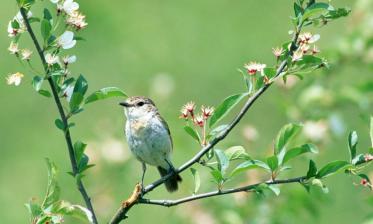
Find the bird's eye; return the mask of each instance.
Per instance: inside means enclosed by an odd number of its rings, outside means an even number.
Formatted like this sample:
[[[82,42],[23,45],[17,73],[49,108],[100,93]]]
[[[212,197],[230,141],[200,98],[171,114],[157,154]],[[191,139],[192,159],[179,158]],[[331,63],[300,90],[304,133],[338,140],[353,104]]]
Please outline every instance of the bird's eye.
[[[142,106],[146,103],[142,102],[140,102],[136,104],[138,105],[136,106]]]

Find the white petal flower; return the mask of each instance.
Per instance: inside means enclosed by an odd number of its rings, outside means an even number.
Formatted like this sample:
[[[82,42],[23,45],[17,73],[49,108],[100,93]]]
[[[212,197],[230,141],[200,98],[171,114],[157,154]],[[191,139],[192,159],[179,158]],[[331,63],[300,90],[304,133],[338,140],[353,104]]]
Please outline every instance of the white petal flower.
[[[18,43],[12,42],[11,43],[8,49],[9,50],[11,54],[18,54],[19,50],[18,45]]]
[[[73,93],[74,87],[74,86],[68,86],[64,91],[64,92],[63,96],[67,98],[66,99],[69,103],[70,101]]]
[[[70,56],[67,56],[63,57],[62,62],[63,60],[63,63],[67,66],[69,64],[75,63],[77,59],[78,58],[74,55]]]
[[[66,14],[70,15],[74,13],[75,11],[79,9],[79,4],[75,2],[72,0],[65,0],[65,2],[63,4],[63,9],[66,13]]]
[[[66,22],[69,25],[77,29],[78,30],[85,28],[88,24],[85,20],[85,15],[77,11],[71,14],[71,15],[67,17]]]
[[[60,0],[50,0],[53,4],[57,4]]]
[[[244,68],[248,70],[246,71],[250,74],[248,75],[254,75],[258,72],[263,72],[263,71],[266,66],[266,64],[262,64],[255,62],[251,62],[246,64],[245,63]]]
[[[64,49],[69,49],[75,46],[76,42],[76,40],[74,40],[74,33],[71,31],[66,31],[57,39],[57,43],[58,47],[62,47]]]
[[[48,52],[45,56],[46,63],[49,65],[54,65],[52,64],[60,63],[59,58],[57,55],[53,55],[49,53]]]
[[[21,53],[22,56],[22,60],[30,60],[31,56],[33,52],[31,50],[27,49],[23,49]]]
[[[311,33],[307,32],[305,33],[303,33],[299,35],[299,40],[301,44],[310,44],[314,43],[320,39],[320,35],[318,34],[312,35]]]
[[[295,52],[294,53],[292,57],[292,61],[294,62],[296,61],[300,61],[302,59],[303,55],[303,53],[301,49],[300,49]]]
[[[21,73],[17,72],[17,73],[12,74],[7,77],[6,80],[8,85],[10,85],[14,84],[15,86],[19,86],[22,80],[22,78],[25,76]]]

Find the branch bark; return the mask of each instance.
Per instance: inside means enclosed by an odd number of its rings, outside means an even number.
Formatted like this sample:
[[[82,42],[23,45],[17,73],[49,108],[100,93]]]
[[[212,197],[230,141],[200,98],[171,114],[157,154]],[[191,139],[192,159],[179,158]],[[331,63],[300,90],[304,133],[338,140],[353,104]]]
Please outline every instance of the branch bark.
[[[247,112],[256,101],[272,84],[272,82],[266,84],[252,95],[246,102],[241,110],[225,130],[225,131],[215,138],[204,147],[191,159],[185,163],[180,167],[176,169],[174,173],[170,173],[163,177],[150,184],[143,189],[143,196],[150,192],[162,184],[175,173],[180,173],[184,171],[196,163],[217,144],[225,138],[241,120]],[[118,224],[127,217],[127,213],[131,208],[132,206],[128,208],[120,208],[114,215],[110,224]],[[293,36],[292,41],[289,48],[288,57],[293,55],[293,54],[298,48],[297,43],[298,39],[303,23],[298,25],[298,26],[296,31]],[[285,70],[287,66],[288,61],[286,59],[281,62],[276,72],[274,79],[281,75]],[[204,197],[209,197],[217,195],[216,192],[209,192],[206,196],[202,195],[204,199]],[[195,199],[191,196],[180,200],[196,200],[200,198],[195,198]],[[159,202],[161,201],[156,201],[147,199],[148,202]],[[140,197],[137,203],[144,202]],[[174,203],[176,201],[170,201]]]
[[[20,11],[26,26],[28,32],[36,48],[42,63],[46,77],[51,89],[53,96],[55,102],[61,119],[63,123],[65,128],[64,135],[68,150],[70,160],[72,168],[72,173],[75,178],[79,172],[78,167],[76,160],[73,146],[70,131],[68,125],[68,119],[66,115],[61,102],[54,82],[49,74],[48,66],[45,60],[44,53],[34,33],[29,21],[27,17],[27,11],[24,7],[20,7]],[[80,178],[76,178],[77,186],[84,200],[87,207],[92,214],[93,223],[96,224],[98,223],[90,198],[85,188],[83,183]]]
[[[206,193],[204,193],[183,198],[175,200],[160,200],[144,199],[139,199],[138,203],[141,204],[146,204],[157,205],[166,207],[170,207],[185,203],[196,200],[200,199],[229,194],[240,192],[247,192],[253,190],[257,187],[262,184],[275,185],[293,183],[300,183],[308,179],[305,175],[300,177],[282,180],[277,180],[265,182],[249,185],[243,187],[235,188],[224,190],[219,190]]]

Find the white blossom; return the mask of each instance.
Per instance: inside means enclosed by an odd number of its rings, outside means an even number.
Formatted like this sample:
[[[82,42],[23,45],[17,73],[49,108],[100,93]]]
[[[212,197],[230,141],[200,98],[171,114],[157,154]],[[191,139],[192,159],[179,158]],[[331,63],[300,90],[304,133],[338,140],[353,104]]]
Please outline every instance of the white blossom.
[[[278,58],[279,57],[284,53],[284,49],[281,47],[275,47],[277,48],[272,48],[272,52],[275,56],[276,57]]]
[[[12,74],[7,77],[6,80],[8,85],[12,85],[14,84],[15,86],[19,86],[22,80],[22,78],[25,76],[21,73],[17,72],[17,73]]]
[[[292,56],[292,60],[293,62],[298,61],[300,61],[302,59],[303,55],[303,51],[301,49],[296,51],[295,51]]]
[[[49,0],[54,4],[60,3],[59,2],[60,0]]]
[[[66,55],[68,56],[64,56],[62,59],[63,63],[67,66],[69,64],[75,63],[77,59],[78,58],[74,55],[70,56]]]
[[[57,39],[57,43],[58,47],[62,47],[64,49],[69,49],[75,46],[76,42],[76,40],[74,40],[74,33],[71,31],[66,31]]]
[[[63,94],[67,101],[70,102],[73,92],[74,88],[74,86],[69,86],[65,89]]]
[[[245,64],[244,67],[250,75],[254,75],[258,72],[263,72],[263,71],[266,66],[266,64],[262,64],[255,62],[252,62]]]
[[[299,39],[301,44],[310,44],[314,43],[320,39],[320,35],[318,34],[312,35],[311,33],[307,32],[305,33],[303,33],[299,35]]]
[[[79,9],[79,4],[75,2],[72,0],[65,0],[65,2],[63,4],[63,10],[67,13],[65,14],[71,15],[77,10]]]
[[[77,11],[71,14],[71,15],[67,17],[66,22],[69,25],[77,29],[78,30],[85,28],[88,24],[85,20],[85,15]]]
[[[19,49],[18,44],[19,43],[11,42],[10,46],[8,47],[8,51],[9,50],[11,54],[17,54],[19,53]]]
[[[50,66],[57,63],[60,63],[59,57],[57,55],[53,55],[49,53],[48,52],[45,56],[46,63]]]
[[[22,60],[30,60],[31,56],[33,52],[31,50],[27,49],[23,49],[21,52],[22,58]]]

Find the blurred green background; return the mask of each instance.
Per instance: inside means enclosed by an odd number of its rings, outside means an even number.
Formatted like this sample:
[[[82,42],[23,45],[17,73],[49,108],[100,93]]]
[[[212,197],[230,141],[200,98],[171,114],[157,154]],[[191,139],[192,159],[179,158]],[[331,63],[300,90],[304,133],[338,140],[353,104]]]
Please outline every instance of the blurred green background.
[[[200,147],[182,131],[183,121],[178,119],[179,110],[186,101],[194,100],[197,104],[218,105],[226,96],[244,91],[243,77],[236,71],[245,63],[253,60],[272,65],[275,61],[270,49],[281,44],[289,39],[288,30],[292,29],[289,17],[293,13],[291,0],[184,1],[158,0],[152,1],[130,0],[92,1],[80,0],[80,8],[87,16],[88,28],[79,34],[88,40],[82,41],[68,53],[77,55],[79,61],[71,66],[74,76],[83,73],[90,83],[89,92],[108,86],[121,87],[128,95],[144,95],[152,98],[169,124],[174,141],[174,163],[177,167],[195,154]],[[332,63],[331,70],[308,75],[294,86],[274,85],[256,104],[241,123],[219,147],[224,148],[235,145],[244,145],[249,154],[260,158],[268,154],[274,137],[281,126],[291,121],[303,122],[309,125],[300,139],[312,139],[320,148],[320,153],[315,159],[320,166],[330,160],[348,158],[347,145],[348,130],[357,130],[360,136],[359,151],[366,150],[370,144],[368,134],[369,116],[372,112],[372,71],[373,53],[372,49],[373,9],[370,1],[341,0],[333,2],[337,7],[350,6],[354,12],[353,16],[341,19],[321,29],[311,29],[321,34],[320,48]],[[70,169],[66,146],[61,133],[53,126],[58,114],[53,101],[35,93],[30,84],[33,75],[24,68],[6,50],[10,41],[6,32],[8,22],[18,11],[14,0],[3,0],[0,9],[0,71],[3,80],[0,85],[0,151],[0,223],[28,223],[28,215],[24,205],[31,197],[42,198],[46,189],[47,173],[44,158],[48,157],[56,163],[60,169],[59,182],[62,188],[62,198],[75,203],[83,203],[71,177],[67,173]],[[310,195],[299,185],[288,185],[280,187],[283,193],[278,197],[272,196],[261,198],[248,194],[231,195],[194,202],[171,208],[164,208],[140,205],[130,211],[127,223],[193,223],[259,223],[368,223],[373,207],[370,202],[371,193],[366,189],[353,185],[354,180],[344,175],[337,175],[326,180],[331,192],[327,196],[313,191]],[[124,115],[121,107],[117,106],[118,98],[87,106],[84,112],[73,118],[77,125],[72,131],[73,139],[88,142],[88,153],[94,166],[84,179],[102,224],[106,222],[140,179],[141,166],[130,154],[123,136]],[[191,193],[193,189],[192,177],[189,171],[183,174],[184,181],[179,192],[169,195],[162,186],[150,194],[150,198],[177,198]],[[25,77],[20,87],[6,86],[5,76],[16,71],[24,72]],[[228,186],[250,183],[263,179],[258,172],[250,172]],[[307,167],[307,159],[303,158],[293,164],[296,169],[287,173],[287,177],[305,174]],[[201,169],[202,183],[201,192],[215,189],[207,170]],[[149,171],[146,177],[147,184],[159,177],[154,168]],[[23,47],[33,48],[25,34],[21,42]],[[39,62],[34,55],[31,63],[40,67]],[[39,14],[41,10],[36,7],[33,14]],[[50,4],[46,1],[37,4]],[[67,223],[79,223],[75,220]]]

